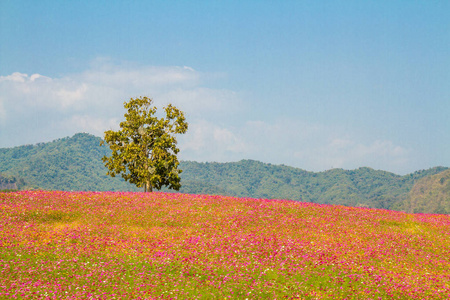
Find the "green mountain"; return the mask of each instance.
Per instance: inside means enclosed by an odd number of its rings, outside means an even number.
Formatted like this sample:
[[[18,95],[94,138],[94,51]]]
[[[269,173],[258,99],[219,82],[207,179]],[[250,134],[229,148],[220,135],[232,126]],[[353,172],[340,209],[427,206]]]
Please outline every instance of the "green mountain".
[[[0,173],[18,177],[23,179],[28,183],[28,187],[52,190],[73,190],[86,191],[90,190],[105,191],[124,191],[137,190],[135,187],[124,181],[119,177],[113,178],[106,175],[106,170],[101,159],[105,155],[111,154],[109,148],[99,146],[101,139],[92,135],[84,133],[79,133],[70,138],[63,138],[47,143],[41,143],[34,145],[28,145],[11,148],[4,148],[0,149]]]
[[[409,193],[407,198],[400,207],[401,209],[411,213],[429,213],[450,214],[450,169],[437,174],[423,178],[415,183]]]
[[[441,173],[448,168],[437,167],[402,176],[369,168],[361,168],[354,170],[333,169],[323,172],[310,172],[300,169],[282,165],[273,165],[251,160],[243,160],[238,162],[224,163],[204,163],[185,161],[180,162],[182,186],[179,192],[187,193],[227,195],[243,197],[288,199],[327,204],[406,210],[406,202],[415,183],[427,177]],[[113,178],[106,175],[106,170],[101,159],[104,155],[110,155],[109,147],[100,146],[101,138],[85,133],[80,133],[73,136],[47,143],[0,149],[0,174],[21,179],[24,183],[19,188],[38,188],[52,190],[139,191],[136,187],[126,182],[120,177]],[[420,211],[422,206],[413,211]]]
[[[309,172],[301,169],[280,165],[273,165],[251,160],[243,160],[238,162],[228,163],[202,163],[185,161],[181,163],[183,184],[179,192],[192,193],[201,193],[202,191],[196,188],[198,183],[209,184],[209,189],[213,191],[212,186],[218,187],[214,194],[229,195],[243,197],[290,199],[316,203],[391,209],[398,208],[398,204],[403,202],[407,197],[409,192],[416,181],[427,176],[437,174],[447,169],[440,167],[420,171],[404,176],[400,176],[389,172],[376,170],[367,167],[354,170],[333,169],[323,172]]]

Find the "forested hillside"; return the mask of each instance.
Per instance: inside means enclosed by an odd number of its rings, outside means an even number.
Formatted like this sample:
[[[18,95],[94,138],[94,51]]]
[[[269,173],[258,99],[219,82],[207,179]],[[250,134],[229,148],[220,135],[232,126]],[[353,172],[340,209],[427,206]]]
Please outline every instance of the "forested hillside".
[[[193,193],[200,193],[204,186],[197,189],[198,183],[209,184],[209,190],[213,190],[211,186],[217,186],[216,194],[229,195],[242,197],[275,198],[298,200],[309,202],[392,209],[398,208],[398,204],[405,200],[414,183],[421,178],[441,172],[447,168],[440,167],[419,171],[403,176],[384,171],[374,170],[370,168],[361,168],[354,170],[333,169],[323,172],[310,172],[293,167],[273,165],[251,160],[243,160],[238,162],[228,163],[202,163],[185,161],[181,163],[183,183],[180,192]]]
[[[442,172],[448,168],[438,167],[401,176],[389,172],[363,168],[352,170],[334,169],[323,172],[311,172],[283,165],[273,165],[251,160],[243,160],[238,162],[226,163],[204,163],[185,161],[180,162],[182,185],[180,192],[198,194],[214,194],[244,197],[288,199],[319,203],[338,204],[352,206],[406,210],[405,204],[413,185],[421,179]],[[38,188],[50,190],[109,191],[138,191],[136,187],[125,182],[119,177],[113,178],[106,175],[107,170],[104,166],[101,157],[111,154],[109,148],[100,146],[101,138],[85,133],[80,133],[73,136],[47,143],[0,149],[0,172],[9,178],[20,178],[24,183],[17,188]],[[415,207],[414,212],[420,212],[424,205]]]
[[[426,177],[420,180],[414,185],[409,193],[407,198],[399,208],[411,213],[429,213],[450,214],[450,170],[445,171],[435,175]]]
[[[0,173],[4,173],[12,176],[16,176],[24,179],[29,187],[53,190],[104,191],[137,190],[133,186],[125,182],[119,177],[113,178],[106,175],[106,170],[101,159],[105,155],[109,155],[109,148],[99,146],[101,139],[92,135],[83,133],[73,135],[75,136],[60,139],[47,143],[42,143],[35,145],[28,145],[11,148],[6,148],[0,149]]]
[[[7,176],[0,174],[0,191],[5,191],[18,190],[26,186],[25,181],[21,178],[17,178],[13,176]]]

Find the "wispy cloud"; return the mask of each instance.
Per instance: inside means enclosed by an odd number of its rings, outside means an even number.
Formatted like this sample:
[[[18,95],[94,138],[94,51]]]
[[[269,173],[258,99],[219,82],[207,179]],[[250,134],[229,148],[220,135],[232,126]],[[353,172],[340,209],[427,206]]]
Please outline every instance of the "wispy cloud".
[[[8,109],[12,111],[23,111],[29,109],[48,109],[57,110],[69,108],[72,109],[79,108],[79,103],[83,101],[88,104],[87,93],[89,88],[85,82],[76,81],[70,78],[58,78],[54,79],[38,74],[30,75],[17,72],[10,75],[0,77],[0,89],[5,100]]]
[[[350,137],[348,133],[335,131],[337,129],[317,124],[310,124],[297,120],[282,119],[270,121],[247,121],[241,127],[236,127],[229,124],[225,126],[220,126],[214,123],[203,121],[192,124],[189,133],[180,140],[183,149],[182,154],[183,159],[207,161],[229,161],[247,158],[259,160],[267,162],[290,165],[313,171],[320,171],[332,168],[340,168],[351,169],[366,166],[375,168],[400,172],[411,163],[411,151],[393,143],[387,140],[376,140],[365,143],[360,141],[355,137]]]
[[[327,126],[279,116],[269,119],[263,116],[257,120],[246,119],[251,108],[238,92],[225,89],[212,88],[206,84],[209,75],[187,67],[134,66],[130,64],[112,64],[108,61],[99,60],[94,63],[91,69],[75,74],[70,74],[57,78],[52,78],[39,74],[15,73],[0,77],[0,147],[46,141],[80,132],[88,132],[100,136],[108,129],[116,129],[124,114],[123,103],[131,97],[148,96],[153,98],[158,108],[171,102],[186,113],[190,127],[186,135],[179,137],[180,159],[203,161],[232,161],[249,158],[274,163],[291,165],[315,171],[338,167],[349,169],[365,166],[389,170],[402,170],[410,163],[412,151],[390,141],[377,138],[362,140],[351,133]]]
[[[172,103],[190,115],[197,116],[204,114],[219,113],[229,110],[239,102],[238,96],[235,92],[223,89],[214,89],[203,86],[203,80],[207,75],[185,66],[135,66],[126,63],[113,65],[110,61],[101,59],[94,62],[92,68],[83,72],[74,74],[68,74],[62,77],[52,78],[39,74],[30,75],[18,72],[4,76],[0,76],[0,91],[1,97],[0,104],[1,132],[9,131],[8,139],[3,138],[0,142],[0,147],[11,146],[15,144],[39,142],[41,138],[47,140],[60,135],[70,135],[79,131],[87,131],[97,135],[103,135],[104,130],[117,126],[123,115],[123,103],[133,97],[148,96],[154,99],[155,104],[158,108]],[[12,137],[15,132],[18,138],[16,142]],[[31,118],[34,123],[30,126]]]
[[[196,87],[191,89],[186,89],[178,88],[162,94],[158,98],[160,102],[170,102],[185,108],[188,113],[192,115],[199,115],[204,114],[207,112],[212,113],[238,111],[243,104],[238,93],[230,90],[222,89],[214,89],[203,87]]]
[[[2,98],[0,96],[0,127],[1,125],[6,123],[6,110],[4,106]]]
[[[294,155],[297,159],[305,161],[305,165],[310,165],[323,170],[333,168],[340,168],[351,169],[366,166],[387,170],[400,170],[408,165],[411,161],[411,150],[407,149],[395,144],[391,141],[387,140],[377,140],[366,143],[360,142],[353,138],[349,138],[346,133],[341,135],[343,136],[338,138],[331,136],[323,136],[323,139],[314,147],[309,147],[295,152]]]
[[[224,162],[228,161],[239,160],[247,156],[250,151],[248,142],[246,141],[244,136],[239,135],[239,131],[237,128],[225,126],[221,126],[213,122],[202,120],[197,120],[189,124],[190,127],[187,135],[180,138],[181,158],[186,160],[207,161],[213,161]]]

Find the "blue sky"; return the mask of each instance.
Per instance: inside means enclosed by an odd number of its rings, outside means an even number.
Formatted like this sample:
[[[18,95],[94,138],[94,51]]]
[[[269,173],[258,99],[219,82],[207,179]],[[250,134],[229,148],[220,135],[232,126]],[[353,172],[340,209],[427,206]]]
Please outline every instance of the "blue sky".
[[[351,169],[366,166],[402,174],[439,165],[450,166],[450,1],[138,1],[4,1],[0,2],[0,148],[47,141],[81,132],[87,132],[100,136],[107,129],[116,129],[123,116],[123,102],[135,96],[151,96],[159,108],[171,102],[186,112],[190,126],[188,133],[178,139],[181,159],[201,161],[236,161],[242,159],[254,159],[277,164],[285,164],[313,171],[335,168]]]

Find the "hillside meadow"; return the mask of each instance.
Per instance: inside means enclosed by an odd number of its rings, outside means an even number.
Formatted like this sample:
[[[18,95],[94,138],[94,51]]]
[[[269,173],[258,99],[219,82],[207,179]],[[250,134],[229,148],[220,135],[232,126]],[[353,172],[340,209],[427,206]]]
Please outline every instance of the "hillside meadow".
[[[379,209],[357,208],[288,201],[216,196],[158,193],[24,191],[12,193],[0,193],[0,299],[310,299],[450,299],[450,215],[410,214]]]

